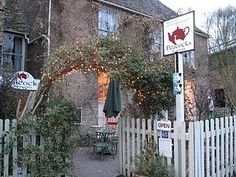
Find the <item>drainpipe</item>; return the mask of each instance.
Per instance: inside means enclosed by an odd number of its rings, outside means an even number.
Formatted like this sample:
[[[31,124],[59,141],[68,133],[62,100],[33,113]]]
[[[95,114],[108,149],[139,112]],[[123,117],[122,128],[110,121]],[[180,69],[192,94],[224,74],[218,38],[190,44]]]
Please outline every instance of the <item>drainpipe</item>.
[[[49,0],[49,4],[48,11],[49,9],[48,16],[48,30],[47,37],[45,34],[41,34],[41,35],[35,38],[30,41],[30,40],[27,35],[26,33],[25,35],[25,39],[26,39],[28,44],[29,44],[41,38],[42,37],[44,37],[47,41],[48,45],[47,46],[47,54],[48,58],[50,55],[50,47],[51,43],[50,38],[51,33],[50,35],[51,31],[51,5],[52,7],[51,2],[51,0]]]
[[[49,4],[48,11],[49,9],[48,16],[48,32],[47,37],[48,45],[47,52],[49,58],[50,53],[50,49],[51,43],[50,39],[51,31],[51,11],[52,3],[51,2],[53,1],[49,0]]]

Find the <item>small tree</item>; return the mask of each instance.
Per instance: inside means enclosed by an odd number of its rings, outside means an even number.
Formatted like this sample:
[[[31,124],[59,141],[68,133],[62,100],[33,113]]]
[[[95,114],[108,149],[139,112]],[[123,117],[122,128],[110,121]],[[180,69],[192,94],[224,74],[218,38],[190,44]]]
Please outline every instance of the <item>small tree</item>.
[[[219,9],[212,14],[208,19],[207,23],[208,31],[210,35],[209,47],[211,55],[210,58],[210,69],[217,72],[213,72],[213,79],[219,80],[223,85],[230,103],[233,107],[235,111],[236,107],[236,92],[235,88],[236,80],[236,59],[235,61],[236,55],[236,30],[235,26],[236,22],[236,10],[233,6],[229,6],[224,9]]]

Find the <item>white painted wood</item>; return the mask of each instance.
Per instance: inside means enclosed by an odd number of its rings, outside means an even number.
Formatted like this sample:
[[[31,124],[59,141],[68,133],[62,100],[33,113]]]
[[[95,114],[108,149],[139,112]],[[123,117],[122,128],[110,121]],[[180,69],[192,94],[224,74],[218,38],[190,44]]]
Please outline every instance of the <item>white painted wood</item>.
[[[177,121],[175,121],[174,124],[174,133],[175,131],[174,136],[174,166],[176,177],[180,177],[180,173],[179,164],[180,163],[179,159],[179,155],[178,151],[179,153],[178,142],[178,135],[179,125]]]
[[[224,168],[225,164],[225,147],[224,149],[225,143],[225,137],[224,139],[225,135],[225,122],[224,118],[221,118],[220,120],[221,136],[221,176],[224,176],[225,174],[225,166]]]
[[[152,128],[151,121],[153,120],[149,119],[147,121],[147,133],[146,134],[148,135],[148,139],[149,141],[152,140]]]
[[[9,138],[10,128],[10,121],[11,120],[7,119],[5,121],[5,128],[4,132],[5,136],[4,135],[4,140],[5,146],[4,144],[4,149],[8,150],[9,140],[10,136]],[[3,171],[4,177],[6,176],[7,177],[9,176],[9,170],[8,172],[9,166],[9,153],[5,153],[4,151],[4,169]]]
[[[157,125],[157,121],[155,118],[154,123],[154,131],[153,129],[154,135],[154,143],[155,143],[157,148],[157,152],[159,152],[158,149],[158,138]]]
[[[123,148],[122,153],[123,151],[122,156],[123,154],[122,161],[123,159],[122,168],[122,174],[124,174],[125,176],[126,172],[126,151],[127,153],[126,148],[126,132],[125,128],[126,124],[126,119],[128,118],[124,118],[122,122],[122,128],[123,126],[122,133],[123,137],[122,142],[122,147],[123,145],[122,150]]]
[[[119,145],[118,143],[119,149],[119,171],[122,175],[123,169],[122,171],[123,167],[123,140],[122,142],[123,138],[123,134],[122,127],[123,123],[122,123],[124,118],[119,117],[118,120],[118,137]]]
[[[13,147],[12,151],[13,161],[13,177],[17,177],[17,173],[18,169],[17,164],[17,137],[15,133],[15,132],[17,128],[17,122],[15,118],[13,121],[12,119],[12,125],[13,131],[12,135],[13,139]]]
[[[194,122],[194,138],[195,144],[194,142],[195,148],[194,146],[195,153],[194,151],[195,155],[194,155],[195,157],[195,177],[200,177],[200,161],[199,146],[200,142],[199,133],[200,131],[199,122]]]
[[[144,119],[142,119],[142,131],[141,129],[142,133],[142,149],[146,148],[145,147],[146,133],[146,120]]]
[[[137,155],[140,155],[141,153],[141,142],[140,137],[141,139],[140,134],[140,119],[139,118],[135,121],[137,121]]]
[[[236,116],[233,117],[234,123],[234,129],[233,127],[234,131],[234,139],[233,137],[234,145],[234,161],[233,159],[234,166],[234,170],[236,173]]]
[[[130,160],[131,156],[131,152],[130,147],[131,147],[130,134],[131,127],[130,126],[130,119],[127,119],[127,173],[130,174],[131,172],[131,161]]]
[[[186,145],[185,130],[185,122],[181,122],[180,126],[181,130],[181,176],[186,176]]]
[[[211,150],[210,148],[211,154],[211,171],[212,175],[210,176],[214,177],[216,176],[215,171],[215,125],[214,127],[215,122],[212,118],[210,121],[210,125],[211,139],[211,147],[210,145]]]
[[[205,153],[206,151],[205,157],[206,155],[206,177],[210,177],[210,150],[209,152],[210,148],[210,139],[209,124],[209,120],[206,120],[205,122],[205,126],[206,140]]]
[[[220,144],[219,140],[220,142],[220,132],[219,123],[219,119],[217,119],[215,120],[216,128],[215,126],[216,130],[216,175],[217,177],[221,177],[220,168],[220,147],[219,142]]]
[[[226,177],[229,177],[229,123],[228,125],[229,120],[227,116],[225,119],[225,126],[226,130],[225,134],[226,132],[225,141],[225,158],[226,172]]]
[[[189,153],[188,151],[189,157],[189,177],[194,177],[194,131],[193,122],[190,122],[189,125],[189,133],[188,131],[189,139],[189,147],[188,149]]]
[[[132,171],[134,169],[135,165],[135,158],[136,152],[135,147],[136,143],[135,132],[135,120],[133,117],[131,120],[131,129],[132,127],[131,132],[132,130],[131,137],[131,141],[132,149],[131,147],[132,151],[131,149],[132,154],[131,158],[132,162],[131,166],[132,164]]]
[[[230,175],[229,175],[230,177],[233,176],[233,166],[234,168],[233,163],[233,142],[234,144],[233,139],[233,118],[234,117],[230,116],[229,121],[229,137],[230,135],[229,142],[230,140],[229,147],[230,148],[229,151],[230,155],[229,156],[230,160],[229,158],[230,164],[229,162],[230,166],[229,164],[230,171]]]
[[[201,121],[199,122],[200,134],[200,145],[199,143],[200,148],[199,151],[200,157],[199,162],[200,160],[200,176],[203,177],[204,177],[204,175],[205,161],[204,163],[205,159],[204,144],[205,137],[204,136],[204,125],[203,121]]]

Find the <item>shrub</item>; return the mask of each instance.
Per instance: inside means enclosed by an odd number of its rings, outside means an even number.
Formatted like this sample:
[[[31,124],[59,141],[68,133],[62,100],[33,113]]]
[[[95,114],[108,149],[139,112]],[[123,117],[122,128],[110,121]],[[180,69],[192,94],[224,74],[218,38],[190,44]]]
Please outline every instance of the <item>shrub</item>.
[[[137,157],[137,160],[135,165],[135,169],[134,171],[135,175],[139,175],[147,177],[173,177],[174,175],[174,171],[172,167],[171,166],[167,166],[165,161],[163,157],[157,156],[155,153],[155,144],[152,142],[147,142],[145,148],[145,149],[141,154],[141,155]]]
[[[38,141],[43,141],[42,146],[39,146],[40,143],[35,146],[29,143],[25,146],[21,145],[22,149],[20,153],[19,163],[22,165],[27,166],[28,170],[32,177],[54,177],[61,173],[62,174],[71,175],[72,163],[70,160],[74,149],[74,144],[72,140],[72,136],[74,133],[74,122],[77,116],[77,112],[76,108],[69,103],[62,101],[55,101],[55,102],[46,103],[45,107],[40,116],[30,116],[24,119],[19,125],[18,135],[26,137],[34,133],[34,134],[38,135]]]

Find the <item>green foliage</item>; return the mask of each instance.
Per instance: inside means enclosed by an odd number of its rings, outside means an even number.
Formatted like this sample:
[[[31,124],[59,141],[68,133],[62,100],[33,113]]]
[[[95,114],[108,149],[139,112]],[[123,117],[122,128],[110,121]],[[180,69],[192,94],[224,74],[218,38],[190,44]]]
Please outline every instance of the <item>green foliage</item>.
[[[62,78],[72,72],[78,70],[84,73],[91,72],[105,72],[111,75],[111,77],[116,77],[120,79],[124,87],[130,89],[134,93],[133,98],[134,104],[140,108],[142,114],[148,116],[148,117],[153,114],[157,114],[161,110],[165,110],[170,108],[174,102],[172,92],[172,81],[173,65],[170,59],[166,58],[160,61],[152,62],[145,58],[143,53],[141,53],[140,48],[137,44],[128,42],[124,39],[120,39],[107,37],[108,38],[99,38],[93,39],[83,44],[78,43],[77,46],[63,46],[57,49],[50,58],[44,65],[44,82],[51,84],[57,80]]]
[[[12,88],[10,83],[6,83],[8,84],[1,84],[0,87],[0,119],[12,119],[16,118],[16,114],[18,99],[22,97],[23,99],[25,91],[20,91]]]
[[[165,161],[163,157],[157,156],[156,156],[155,152],[156,148],[154,143],[152,142],[147,142],[145,148],[145,149],[140,156],[138,156],[135,166],[134,174],[143,176],[148,177],[172,177],[174,176],[174,172],[173,167],[169,166],[167,166]]]
[[[75,133],[75,129],[74,122],[76,121],[78,113],[76,108],[69,103],[65,102],[61,100],[62,101],[56,101],[50,102],[45,105],[45,111],[44,109],[39,117],[34,116],[30,116],[26,118],[18,124],[19,129],[17,133],[21,137],[29,137],[29,135],[34,134],[38,135],[37,142],[38,142],[36,146],[32,145],[30,137],[23,140],[29,143],[22,147],[22,150],[20,154],[19,163],[27,167],[32,177],[54,177],[61,173],[69,175],[71,174],[72,164],[70,160],[74,149],[74,144],[71,136]]]
[[[149,117],[150,115],[155,114],[162,110],[167,110],[173,106],[174,100],[172,93],[172,77],[173,69],[171,64],[169,60],[167,59],[163,61],[159,61],[153,62],[146,60],[139,56],[135,56],[134,58],[130,58],[126,65],[125,70],[120,71],[121,79],[125,87],[130,89],[134,92],[133,96],[133,100],[136,105],[142,110],[143,114]]]

